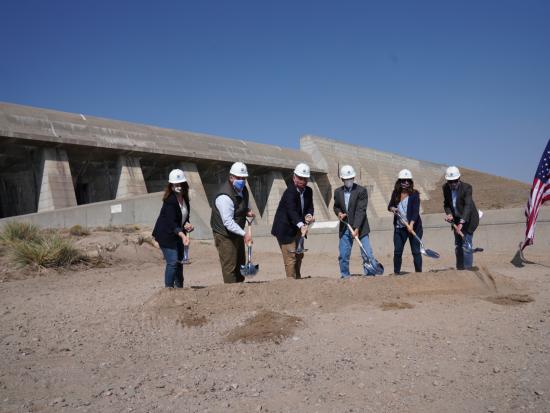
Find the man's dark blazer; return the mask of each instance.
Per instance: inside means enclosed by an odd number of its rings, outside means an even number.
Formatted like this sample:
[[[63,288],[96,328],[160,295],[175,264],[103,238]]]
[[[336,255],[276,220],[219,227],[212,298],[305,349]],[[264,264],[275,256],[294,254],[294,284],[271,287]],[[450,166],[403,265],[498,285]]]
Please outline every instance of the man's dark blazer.
[[[448,184],[446,183],[442,186],[444,197],[444,209],[446,214],[452,214],[454,219],[455,225],[459,223],[461,219],[465,221],[463,225],[462,231],[471,234],[475,231],[479,223],[479,214],[472,197],[472,186],[464,182],[460,182],[457,190],[456,209],[453,207],[451,190]]]
[[[280,244],[289,244],[295,240],[298,230],[297,224],[300,222],[305,222],[305,216],[308,214],[314,215],[313,196],[312,188],[306,186],[304,190],[304,209],[302,212],[300,194],[295,186],[291,183],[287,188],[283,194],[278,206],[274,219],[271,234],[275,236]]]
[[[355,229],[359,228],[359,237],[369,234],[370,230],[368,219],[366,213],[368,202],[368,194],[366,188],[363,187],[354,183],[351,192],[347,211],[346,209],[344,193],[346,191],[344,186],[337,188],[334,193],[334,205],[333,210],[337,216],[340,212],[347,214],[346,218],[350,225]],[[342,237],[347,227],[347,225],[340,221],[339,232],[339,237]]]

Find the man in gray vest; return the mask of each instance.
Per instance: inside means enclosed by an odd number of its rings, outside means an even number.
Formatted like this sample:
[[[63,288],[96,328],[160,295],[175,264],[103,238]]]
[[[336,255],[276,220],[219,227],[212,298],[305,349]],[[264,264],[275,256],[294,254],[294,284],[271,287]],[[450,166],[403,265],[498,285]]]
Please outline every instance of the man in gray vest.
[[[245,264],[245,244],[251,242],[251,235],[244,230],[247,217],[253,217],[254,213],[249,209],[249,194],[245,184],[248,174],[246,165],[241,162],[236,162],[231,167],[228,180],[219,188],[213,201],[211,218],[210,222],[214,237],[215,244],[219,255],[224,283],[235,283],[245,281],[240,272],[240,267]]]

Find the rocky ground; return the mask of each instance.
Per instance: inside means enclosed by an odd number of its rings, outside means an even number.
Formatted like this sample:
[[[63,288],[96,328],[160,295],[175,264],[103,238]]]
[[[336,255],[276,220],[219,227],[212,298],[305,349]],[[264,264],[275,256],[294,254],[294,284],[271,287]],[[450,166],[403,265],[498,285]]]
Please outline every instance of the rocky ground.
[[[451,254],[445,252],[439,261],[425,259],[425,273],[338,280],[336,254],[306,253],[303,272],[311,278],[296,281],[283,279],[282,259],[277,252],[254,254],[262,272],[244,285],[223,285],[216,253],[211,241],[195,241],[191,248],[192,264],[185,267],[185,289],[177,291],[162,288],[163,263],[159,252],[136,234],[98,232],[77,241],[82,248],[98,252],[103,259],[60,272],[14,269],[3,250],[0,263],[0,411],[5,412],[151,412],[227,412],[493,412],[550,411],[550,256],[527,256],[532,262],[519,268],[510,263],[513,253],[501,255],[487,251],[476,256],[478,271],[453,271]],[[410,271],[413,261],[406,255],[404,269]],[[391,269],[389,257],[382,261]]]

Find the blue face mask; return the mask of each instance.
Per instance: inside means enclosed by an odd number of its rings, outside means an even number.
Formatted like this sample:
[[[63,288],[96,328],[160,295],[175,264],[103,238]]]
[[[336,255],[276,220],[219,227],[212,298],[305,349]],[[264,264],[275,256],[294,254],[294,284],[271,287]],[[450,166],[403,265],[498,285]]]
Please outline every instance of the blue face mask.
[[[233,185],[234,189],[238,192],[242,192],[245,186],[245,180],[235,180],[234,182],[233,180]]]

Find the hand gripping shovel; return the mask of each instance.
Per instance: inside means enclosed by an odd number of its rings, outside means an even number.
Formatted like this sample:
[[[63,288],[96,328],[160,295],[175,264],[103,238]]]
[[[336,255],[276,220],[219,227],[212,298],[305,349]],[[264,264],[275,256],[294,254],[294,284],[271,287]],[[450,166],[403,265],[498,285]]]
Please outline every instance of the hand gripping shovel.
[[[375,260],[371,260],[369,256],[363,246],[358,236],[354,236],[355,242],[356,240],[364,255],[363,264],[364,269],[366,274],[383,275],[384,271],[383,265]],[[343,220],[343,221],[347,226],[351,234],[353,234],[353,229],[348,222]]]
[[[307,251],[309,250],[305,248],[304,247],[305,236],[302,235],[298,241],[296,247],[297,248],[293,251],[290,251],[290,252],[298,254],[302,254]],[[307,231],[306,232],[307,234]]]
[[[425,247],[421,239],[420,239],[406,220],[399,212],[394,212],[394,213],[407,228],[409,231],[416,239],[420,244],[420,252],[424,255],[428,256],[428,257],[437,259],[440,258],[440,254],[430,249],[425,248]]]
[[[240,270],[241,275],[248,277],[252,277],[256,275],[259,270],[259,264],[252,264],[252,242],[247,243],[247,261],[245,265],[241,265]],[[254,219],[253,217],[249,222],[247,218],[248,227],[248,231],[251,236],[251,225]]]

